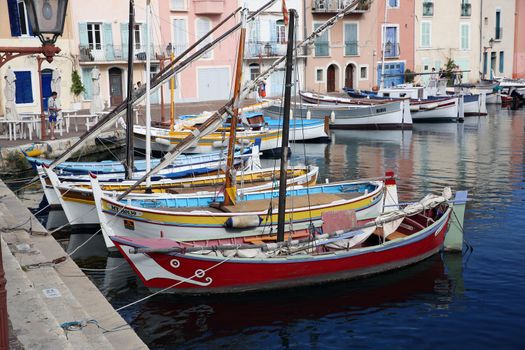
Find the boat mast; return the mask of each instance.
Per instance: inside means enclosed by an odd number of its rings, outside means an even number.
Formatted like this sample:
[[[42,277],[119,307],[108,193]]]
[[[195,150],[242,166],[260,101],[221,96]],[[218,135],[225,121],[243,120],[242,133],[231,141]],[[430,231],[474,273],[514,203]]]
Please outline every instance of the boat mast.
[[[384,78],[385,74],[384,69],[384,64],[385,54],[387,35],[387,25],[386,27],[387,21],[388,0],[385,0],[385,10],[384,17],[382,41],[382,53],[381,72],[380,85],[380,89],[384,89]]]
[[[284,241],[284,231],[286,204],[287,174],[287,165],[289,148],[288,144],[289,136],[290,110],[291,102],[291,87],[293,63],[294,38],[296,10],[290,8],[289,13],[288,37],[286,61],[285,82],[284,105],[281,150],[280,176],[279,185],[278,216],[277,241],[280,242]]]
[[[235,148],[236,142],[236,132],[238,116],[240,104],[240,94],[242,78],[242,73],[245,41],[246,29],[246,9],[243,8],[241,18],[241,27],[237,57],[234,86],[233,107],[233,113],[231,113],[231,118],[229,134],[228,151],[226,170],[225,183],[224,200],[223,205],[234,205],[236,201],[236,177],[234,169]]]
[[[146,112],[146,148],[145,152],[146,162],[146,172],[149,173],[151,169],[151,107],[150,105],[151,101],[150,97],[151,83],[150,75],[151,67],[151,32],[150,26],[151,20],[151,0],[147,0],[146,13],[146,39],[145,37],[146,45]],[[151,191],[151,177],[147,177],[146,182],[146,192]]]
[[[134,7],[134,0],[129,0],[129,12],[128,35],[128,57],[127,90],[126,124],[126,144],[127,150],[126,154],[125,175],[126,179],[131,179],[133,173],[134,163],[133,134],[133,81],[133,59],[134,37],[134,24],[135,20]]]

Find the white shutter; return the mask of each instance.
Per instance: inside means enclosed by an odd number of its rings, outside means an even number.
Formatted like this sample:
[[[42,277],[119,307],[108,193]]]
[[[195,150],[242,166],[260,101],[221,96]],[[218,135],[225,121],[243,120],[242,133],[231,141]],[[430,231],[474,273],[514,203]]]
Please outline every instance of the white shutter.
[[[201,18],[197,19],[197,38],[201,38],[208,33],[211,29],[211,21],[207,19],[206,19]],[[198,49],[207,44],[211,41],[211,36],[207,38],[207,39],[203,41],[201,45],[198,46]],[[212,52],[210,49],[207,53],[202,56],[202,58],[211,58]]]
[[[174,42],[172,43],[174,51],[175,56],[179,55],[186,49],[188,45],[187,36],[187,27],[185,18],[179,18],[177,19],[173,19],[173,38]]]

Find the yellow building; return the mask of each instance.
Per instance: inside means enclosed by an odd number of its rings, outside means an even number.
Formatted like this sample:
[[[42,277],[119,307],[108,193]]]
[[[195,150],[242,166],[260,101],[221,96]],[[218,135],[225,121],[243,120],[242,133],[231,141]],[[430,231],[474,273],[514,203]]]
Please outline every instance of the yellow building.
[[[41,108],[39,75],[36,55],[27,55],[14,58],[5,63],[0,69],[0,92],[0,115],[4,115],[5,97],[3,93],[5,85],[4,76],[9,66],[17,76],[16,91],[16,105],[18,113],[40,112]],[[51,63],[43,61],[41,71],[44,106],[47,107],[47,99],[51,94],[51,78],[54,70],[59,70],[61,78],[61,94],[59,98],[64,109],[70,108],[74,98],[70,92],[72,71],[76,66],[75,59],[71,54],[74,43],[70,15],[66,15],[66,19],[63,36],[58,38],[56,44],[61,50]],[[23,0],[0,1],[0,47],[37,47],[41,46],[40,40],[32,35],[25,6]],[[0,62],[5,61],[2,56]]]

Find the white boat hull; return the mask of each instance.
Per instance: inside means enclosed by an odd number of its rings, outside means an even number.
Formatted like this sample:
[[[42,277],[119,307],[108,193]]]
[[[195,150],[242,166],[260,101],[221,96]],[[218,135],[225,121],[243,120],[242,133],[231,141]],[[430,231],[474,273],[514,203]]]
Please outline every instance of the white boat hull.
[[[452,99],[439,104],[437,107],[430,109],[420,109],[416,112],[412,112],[412,118],[414,123],[421,122],[439,122],[456,121],[458,117],[458,104],[457,99]]]

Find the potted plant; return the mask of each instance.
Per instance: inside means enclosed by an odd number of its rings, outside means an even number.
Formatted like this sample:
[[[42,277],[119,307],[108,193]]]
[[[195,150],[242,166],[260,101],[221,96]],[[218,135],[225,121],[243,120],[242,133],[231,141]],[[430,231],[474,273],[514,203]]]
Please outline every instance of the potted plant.
[[[82,82],[77,70],[73,70],[72,75],[72,80],[71,91],[73,94],[75,98],[74,97],[74,102],[72,104],[72,109],[79,110],[80,110],[82,106],[80,96],[85,90],[85,88]]]

